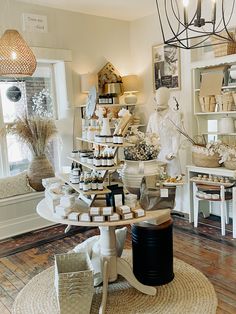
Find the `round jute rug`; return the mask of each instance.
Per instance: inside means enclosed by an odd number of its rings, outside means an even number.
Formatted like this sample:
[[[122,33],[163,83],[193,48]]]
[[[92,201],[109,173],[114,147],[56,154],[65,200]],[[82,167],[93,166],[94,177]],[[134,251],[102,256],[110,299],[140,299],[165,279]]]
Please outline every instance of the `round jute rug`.
[[[143,294],[130,286],[122,277],[116,282],[109,285],[109,290],[106,313],[113,314],[123,314],[130,313],[135,314],[139,313],[146,314],[211,314],[215,314],[217,306],[217,298],[213,286],[205,276],[199,271],[190,265],[178,259],[174,259],[174,268],[175,278],[171,283],[157,287],[157,292],[156,296],[150,296]],[[21,291],[17,297],[13,306],[12,314],[59,314],[54,287],[54,267],[50,267],[33,278]],[[102,286],[95,289],[91,313],[93,314],[98,313],[102,295]],[[123,257],[130,262],[131,260],[131,250],[124,250]]]

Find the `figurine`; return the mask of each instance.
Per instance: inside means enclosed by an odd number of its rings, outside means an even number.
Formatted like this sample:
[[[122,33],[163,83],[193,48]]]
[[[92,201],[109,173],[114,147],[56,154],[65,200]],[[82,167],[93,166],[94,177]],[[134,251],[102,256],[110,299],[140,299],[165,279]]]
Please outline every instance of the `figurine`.
[[[181,120],[180,113],[170,108],[168,102],[169,102],[170,94],[169,90],[165,87],[160,87],[156,92],[155,100],[157,106],[155,112],[151,114],[148,124],[147,128],[147,132],[155,133],[159,136],[160,140],[161,149],[157,159],[163,162],[167,163],[167,174],[172,177],[178,176],[181,172],[180,160],[179,159],[180,137],[179,133],[171,121],[176,125],[180,126]]]

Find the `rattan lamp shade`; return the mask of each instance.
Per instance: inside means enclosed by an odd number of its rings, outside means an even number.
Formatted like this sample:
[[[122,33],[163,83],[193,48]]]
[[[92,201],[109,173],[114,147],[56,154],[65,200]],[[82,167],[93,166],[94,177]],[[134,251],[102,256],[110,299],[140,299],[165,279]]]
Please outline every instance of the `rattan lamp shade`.
[[[25,41],[22,37],[17,30],[6,30],[0,40],[0,76],[18,77],[31,76],[34,72],[36,68],[36,59],[33,53]]]

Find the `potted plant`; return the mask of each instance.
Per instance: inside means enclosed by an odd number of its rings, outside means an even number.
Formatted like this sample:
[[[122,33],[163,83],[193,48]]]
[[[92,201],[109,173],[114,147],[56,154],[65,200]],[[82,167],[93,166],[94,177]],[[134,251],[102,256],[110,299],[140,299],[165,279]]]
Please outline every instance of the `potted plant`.
[[[43,191],[42,179],[45,178],[54,176],[54,171],[53,167],[47,158],[46,153],[49,143],[52,139],[57,134],[57,130],[53,119],[45,117],[41,117],[37,115],[33,116],[28,116],[25,112],[23,115],[19,116],[11,123],[6,126],[6,132],[15,135],[20,141],[28,146],[32,154],[32,160],[28,168],[28,172],[29,182],[32,187],[37,191]]]

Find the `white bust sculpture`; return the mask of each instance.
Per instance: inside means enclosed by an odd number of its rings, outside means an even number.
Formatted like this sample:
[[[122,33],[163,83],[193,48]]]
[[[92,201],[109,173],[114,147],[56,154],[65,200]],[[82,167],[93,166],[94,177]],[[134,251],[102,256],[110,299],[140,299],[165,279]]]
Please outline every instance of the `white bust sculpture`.
[[[158,160],[167,163],[167,174],[173,177],[181,174],[181,170],[179,158],[180,136],[178,132],[170,120],[172,120],[176,125],[180,126],[181,119],[179,113],[170,108],[168,102],[169,102],[170,94],[169,90],[165,87],[160,87],[156,92],[155,98],[156,104],[156,111],[150,116],[147,128],[147,132],[155,133],[159,136],[160,140],[161,148],[160,152],[158,156]]]

